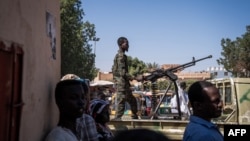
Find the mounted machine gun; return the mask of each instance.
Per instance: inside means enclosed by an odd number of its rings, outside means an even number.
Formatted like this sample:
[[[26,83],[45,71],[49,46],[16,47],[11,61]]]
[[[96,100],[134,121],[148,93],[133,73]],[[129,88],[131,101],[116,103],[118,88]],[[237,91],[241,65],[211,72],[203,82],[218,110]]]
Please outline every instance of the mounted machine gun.
[[[143,77],[143,80],[146,81],[151,81],[152,85],[151,84],[152,93],[152,97],[151,108],[152,106],[150,117],[151,119],[156,118],[157,120],[157,116],[156,114],[161,104],[172,84],[173,83],[174,83],[175,89],[175,91],[177,95],[177,104],[180,105],[179,95],[178,91],[178,87],[179,87],[177,82],[178,78],[174,73],[178,71],[183,70],[188,67],[194,66],[196,63],[197,62],[210,58],[212,58],[212,54],[208,56],[197,60],[193,57],[192,61],[178,66],[176,67],[164,70],[165,69],[158,69],[152,72],[151,73],[150,75],[146,76]],[[163,97],[161,98],[159,103],[157,105],[157,100],[156,93],[157,95],[156,89],[157,91],[157,85],[156,80],[165,76],[169,78],[171,80],[169,85],[164,93]],[[178,106],[178,112],[179,114],[177,118],[180,119],[181,117],[180,106]],[[190,111],[189,112],[190,114]]]

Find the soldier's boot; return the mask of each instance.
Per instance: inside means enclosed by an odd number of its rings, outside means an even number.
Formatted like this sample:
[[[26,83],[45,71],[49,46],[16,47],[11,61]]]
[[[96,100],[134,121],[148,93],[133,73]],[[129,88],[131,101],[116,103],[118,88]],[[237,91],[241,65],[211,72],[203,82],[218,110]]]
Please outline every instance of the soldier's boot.
[[[138,116],[136,115],[132,115],[131,118],[134,119],[138,119]]]
[[[133,105],[135,106],[131,106],[131,111],[132,113],[131,118],[134,119],[138,119],[138,115],[137,114],[138,110],[137,109],[137,105]]]

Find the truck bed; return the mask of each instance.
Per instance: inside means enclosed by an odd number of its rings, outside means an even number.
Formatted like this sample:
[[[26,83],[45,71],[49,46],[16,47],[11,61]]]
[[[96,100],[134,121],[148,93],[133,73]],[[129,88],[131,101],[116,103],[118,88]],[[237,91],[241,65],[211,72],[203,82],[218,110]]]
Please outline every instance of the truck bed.
[[[137,128],[147,128],[152,130],[161,132],[171,139],[171,140],[180,141],[181,141],[184,133],[185,128],[189,121],[187,120],[166,119],[131,119],[130,117],[126,116],[125,116],[121,119],[123,120],[115,120],[117,121],[111,120],[108,125],[113,132],[114,134],[119,131],[121,130],[125,130]],[[229,123],[219,122],[214,123],[217,125],[222,134],[224,134],[224,125],[234,125],[239,123],[231,122]]]

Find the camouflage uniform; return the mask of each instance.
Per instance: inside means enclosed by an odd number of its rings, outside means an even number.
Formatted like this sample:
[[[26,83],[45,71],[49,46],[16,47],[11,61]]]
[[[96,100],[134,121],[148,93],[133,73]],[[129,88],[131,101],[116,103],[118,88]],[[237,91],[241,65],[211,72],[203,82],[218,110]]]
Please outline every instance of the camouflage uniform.
[[[118,106],[116,110],[116,118],[120,118],[123,116],[125,108],[125,102],[127,101],[130,105],[132,113],[132,118],[138,118],[137,115],[137,102],[135,98],[132,94],[132,92],[130,88],[130,84],[129,79],[130,81],[131,77],[128,72],[127,56],[126,56],[124,52],[120,49],[116,55],[114,59],[114,63],[112,68],[114,81],[115,81],[117,90],[117,104]]]

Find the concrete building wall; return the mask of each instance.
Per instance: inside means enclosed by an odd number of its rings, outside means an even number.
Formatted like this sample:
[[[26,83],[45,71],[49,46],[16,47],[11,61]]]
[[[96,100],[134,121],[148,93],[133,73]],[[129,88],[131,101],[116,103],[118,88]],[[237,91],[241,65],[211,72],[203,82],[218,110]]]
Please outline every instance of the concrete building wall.
[[[224,67],[208,67],[207,70],[207,72],[210,72],[212,76],[212,78],[216,79],[217,78],[228,78],[232,77],[232,73],[227,71],[226,71]]]
[[[20,45],[24,53],[23,60],[22,89],[22,99],[24,103],[22,110],[20,127],[19,140],[22,141],[42,141],[51,128],[55,126],[58,118],[58,111],[54,99],[54,92],[55,86],[60,77],[60,27],[60,0],[0,0],[0,40],[6,43],[16,43]]]
[[[175,73],[178,77],[179,79],[184,80],[188,79],[203,80],[210,79],[211,77],[211,73],[209,72],[178,72],[180,73]]]
[[[174,74],[178,76],[178,79],[184,80],[188,79],[192,79],[201,80],[210,79],[211,77],[211,73],[209,72],[178,72]],[[101,72],[98,72],[98,74],[96,78],[95,79],[96,81],[101,80],[113,81],[113,76],[112,72],[105,73]]]
[[[97,75],[97,77],[95,77],[94,81],[103,80],[109,81],[113,81],[113,73],[111,72],[98,72]]]

